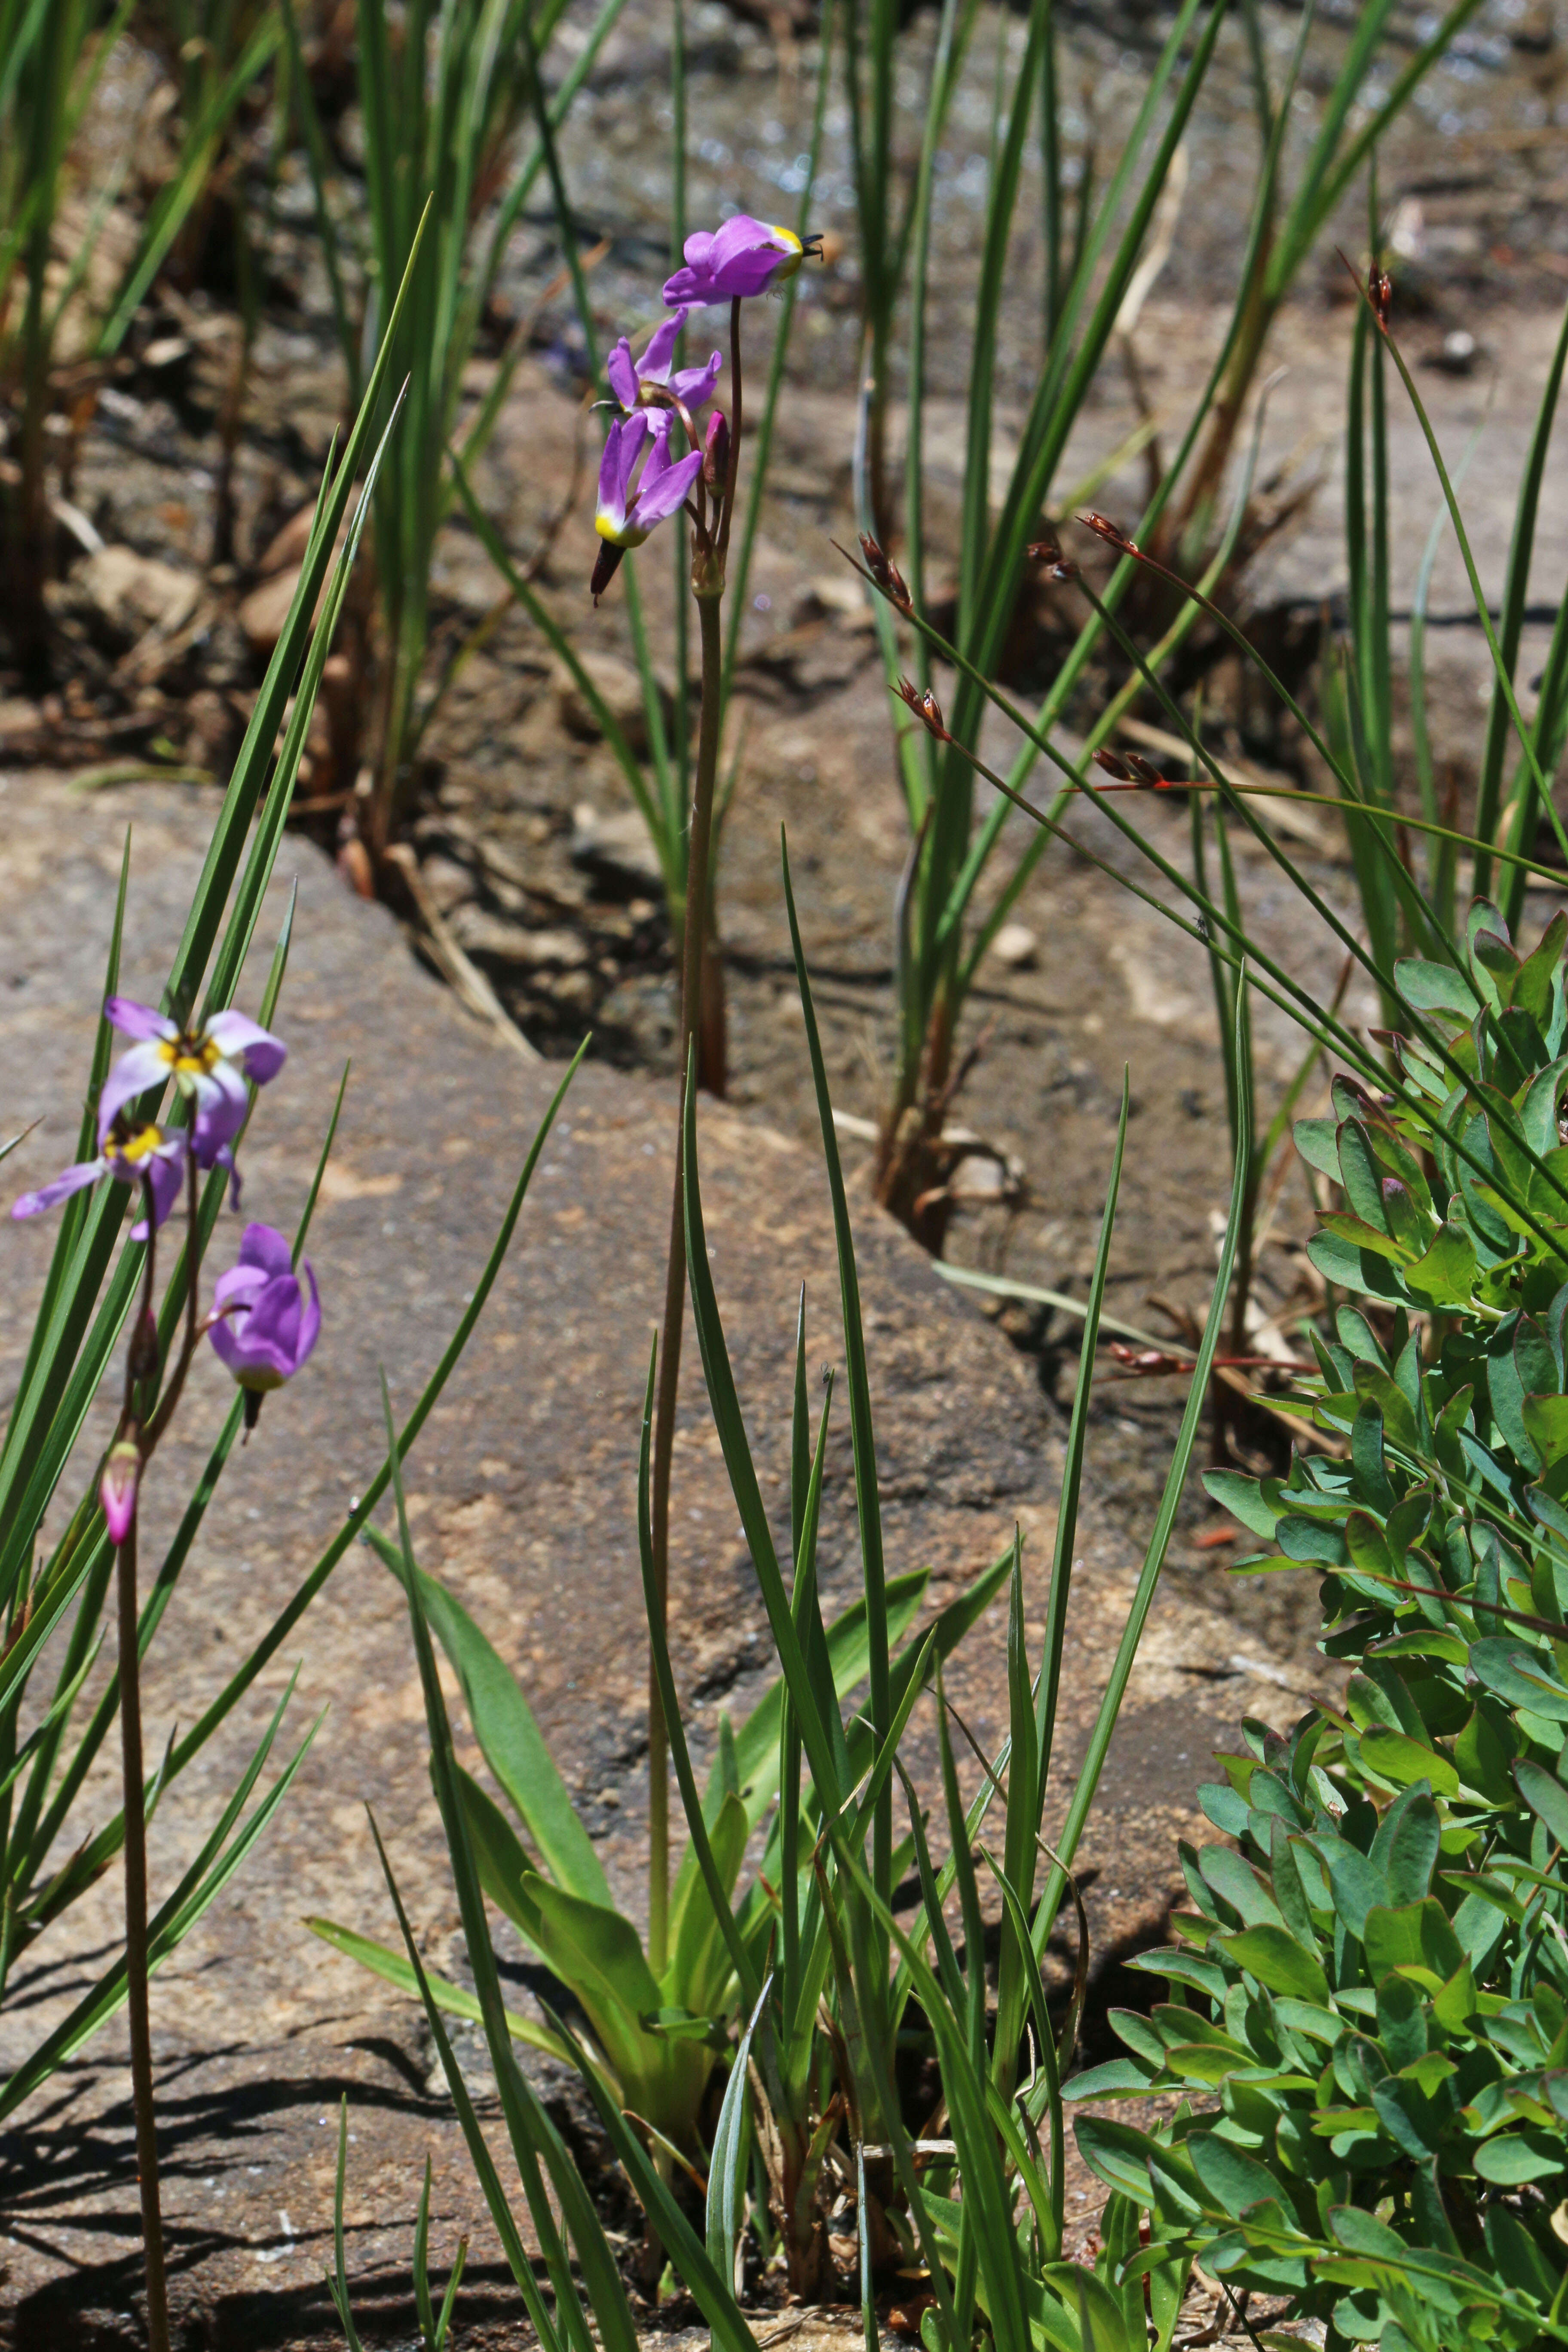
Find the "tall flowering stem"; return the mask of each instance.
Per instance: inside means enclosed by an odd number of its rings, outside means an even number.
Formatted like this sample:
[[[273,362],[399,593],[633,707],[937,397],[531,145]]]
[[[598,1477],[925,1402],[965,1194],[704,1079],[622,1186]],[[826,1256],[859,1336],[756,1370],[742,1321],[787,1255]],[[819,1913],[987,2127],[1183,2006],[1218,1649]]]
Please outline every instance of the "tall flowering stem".
[[[127,2009],[151,2352],[171,2352],[162,2220],[150,2019],[145,1777],[141,1707],[138,1539],[140,1491],[146,1466],[177,1405],[203,1328],[198,1310],[198,1277],[201,1244],[197,1152],[194,1146],[184,1153],[187,1222],[184,1328],[180,1351],[153,1415],[143,1422],[143,1390],[157,1377],[159,1354],[154,1308],[157,1207],[153,1172],[143,1176],[146,1241],[142,1297],[127,1353],[124,1394],[119,1422],[99,1489],[116,1552],[120,1717],[121,1730]]]
[[[127,1349],[121,1409],[100,1472],[98,1496],[115,1556],[119,1654],[115,1694],[121,1724],[126,1993],[148,2312],[147,2332],[152,2352],[171,2352],[159,2179],[150,2021],[145,1779],[141,1706],[138,1517],[145,1470],[178,1405],[201,1336],[210,1330],[216,1349],[247,1391],[246,1431],[253,1425],[260,1390],[279,1386],[300,1368],[314,1346],[321,1320],[314,1275],[304,1260],[308,1301],[283,1236],[254,1223],[246,1229],[240,1265],[220,1279],[211,1316],[200,1317],[201,1172],[222,1170],[235,1206],[241,1192],[234,1154],[256,1088],[275,1076],[288,1056],[282,1042],[231,1009],[198,1024],[115,996],[103,1008],[111,1025],[135,1041],[105,1077],[97,1100],[99,1153],[13,1202],[15,1217],[37,1216],[104,1178],[140,1188],[144,1213],[130,1237],[145,1247],[141,1288]],[[179,1201],[183,1175],[187,1215],[183,1339],[167,1379],[154,1303],[158,1229]],[[139,1098],[171,1081],[187,1109],[187,1125],[166,1129],[140,1115]]]
[[[668,1603],[669,1494],[687,1277],[684,1208],[683,1118],[685,1093],[702,1032],[705,963],[707,960],[712,821],[721,728],[722,645],[721,617],[726,560],[737,485],[743,416],[741,347],[741,296],[731,299],[730,430],[727,467],[712,530],[700,527],[695,535],[691,583],[699,614],[701,665],[700,727],[692,793],[683,935],[679,1118],[651,1475],[651,1534],[659,1635],[663,1633]],[[648,1694],[649,1774],[649,1965],[658,1976],[668,1959],[669,1851],[668,1738],[650,1643]]]
[[[121,1729],[127,2005],[146,2285],[148,2341],[153,2352],[171,2352],[159,2181],[149,2003],[148,1904],[143,1749],[140,1703],[137,1501],[148,1436],[137,1423],[138,1390],[157,1367],[153,1302],[155,1273],[155,1205],[151,1177],[143,1180],[147,1234],[143,1291],[127,1358],[124,1402],[104,1482],[105,1508],[116,1543],[120,1702]],[[189,1218],[186,1338],[176,1378],[182,1381],[195,1346],[197,1234],[196,1160],[186,1153]],[[110,1469],[132,1449],[136,1458],[131,1466],[128,1516],[118,1510]]]

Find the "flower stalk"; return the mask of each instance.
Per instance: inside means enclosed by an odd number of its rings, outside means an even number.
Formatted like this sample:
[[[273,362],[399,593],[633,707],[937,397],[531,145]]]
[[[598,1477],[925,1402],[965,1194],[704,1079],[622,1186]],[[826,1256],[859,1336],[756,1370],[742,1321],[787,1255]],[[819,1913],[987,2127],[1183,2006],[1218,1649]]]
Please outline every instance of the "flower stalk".
[[[721,607],[723,583],[721,571],[717,587],[696,589],[700,625],[702,681],[698,754],[694,774],[682,964],[681,1059],[678,1087],[681,1113],[701,1025],[708,926],[708,877],[720,734],[718,680],[721,659]],[[652,1540],[659,1640],[664,1638],[668,1602],[669,1492],[687,1274],[684,1210],[683,1124],[679,1123],[655,1424],[652,1482]],[[649,1958],[657,1977],[668,1958],[668,1737],[650,1641],[648,1715],[650,1784]]]
[[[721,452],[727,460],[710,525],[703,488],[698,490],[691,583],[699,615],[701,676],[698,749],[693,779],[682,948],[680,1050],[674,1180],[653,1444],[651,1518],[657,1627],[650,1630],[648,1698],[649,1780],[649,1962],[657,1977],[668,1959],[669,1876],[668,1735],[656,1667],[656,1645],[664,1642],[668,1610],[669,1494],[687,1277],[684,1213],[684,1108],[687,1086],[694,1081],[697,1055],[705,1043],[704,1007],[710,919],[710,873],[716,782],[721,731],[722,630],[721,612],[743,427],[740,294],[731,297],[731,413],[727,433],[710,435],[708,448],[716,478]]]
[[[315,1345],[321,1319],[315,1279],[308,1260],[301,1261],[310,1296],[296,1275],[289,1243],[267,1225],[247,1226],[238,1265],[219,1278],[210,1316],[199,1313],[199,1279],[203,1237],[199,1173],[222,1170],[234,1204],[241,1189],[233,1154],[257,1087],[275,1077],[288,1055],[283,1043],[234,1011],[221,1011],[201,1024],[112,995],[103,1008],[111,1025],[136,1041],[116,1062],[98,1093],[98,1154],[13,1203],[13,1216],[33,1218],[105,1177],[140,1189],[143,1212],[130,1238],[144,1246],[141,1290],[127,1341],[121,1408],[99,1475],[98,1497],[115,1557],[119,1649],[116,1695],[121,1724],[126,1994],[147,2300],[147,2332],[152,2352],[171,2352],[160,2195],[150,2021],[145,1779],[141,1711],[137,1519],[145,1471],[177,1408],[199,1341],[205,1333],[245,1393],[247,1433],[263,1391],[280,1385],[301,1367]],[[180,1197],[183,1172],[186,1213],[182,1340],[159,1393],[163,1352],[155,1307],[157,1233]],[[188,1125],[167,1129],[142,1118],[135,1106],[171,1081],[186,1108]],[[9,1957],[9,1908],[0,1919],[0,1967]]]
[[[699,612],[701,667],[699,736],[689,808],[682,932],[679,1100],[671,1218],[652,1450],[650,1509],[649,1821],[648,1963],[657,1978],[668,1958],[669,1847],[668,1731],[657,1670],[668,1612],[669,1494],[688,1268],[685,1231],[684,1117],[688,1087],[698,1083],[723,1093],[722,972],[712,931],[711,857],[724,688],[721,607],[743,436],[742,304],[786,279],[820,251],[821,240],[739,215],[713,233],[697,232],[684,240],[684,265],[665,282],[664,300],[677,316],[659,329],[638,361],[624,340],[612,357],[608,378],[622,413],[606,437],[595,525],[601,543],[590,586],[595,603],[608,586],[625,550],[641,544],[659,521],[683,512],[693,530],[690,586]],[[727,301],[731,311],[730,415],[713,415],[700,433],[695,415],[713,394],[721,365],[718,352],[702,367],[677,371],[673,360],[690,309]],[[671,452],[679,433],[688,446],[679,459]]]
[[[117,1548],[118,1624],[124,1821],[126,1973],[138,2177],[142,2225],[149,2345],[153,2352],[171,2352],[156,2141],[148,1986],[147,1879],[143,1761],[140,1700],[136,1523],[134,1511]]]
[[[141,1714],[136,1502],[152,1432],[142,1433],[137,1420],[138,1391],[142,1386],[143,1336],[153,1314],[156,1249],[156,1209],[151,1175],[143,1181],[147,1237],[142,1307],[127,1358],[125,1391],[120,1426],[109,1454],[101,1489],[116,1548],[120,1700],[121,1732],[127,2008],[147,2301],[147,2329],[151,2352],[171,2352],[161,2211],[150,2021],[147,1917],[148,1906],[143,1749]],[[175,1378],[182,1385],[195,1342],[198,1233],[195,1157],[187,1152],[189,1219],[186,1336]],[[124,1458],[129,1452],[136,1457],[133,1475]],[[159,1424],[166,1424],[167,1413],[160,1408]]]
[[[712,814],[720,766],[724,674],[724,568],[736,501],[744,414],[741,379],[741,303],[746,292],[763,289],[749,283],[729,296],[729,417],[712,416],[701,438],[671,382],[663,381],[676,339],[658,355],[664,374],[637,379],[644,401],[666,400],[666,443],[679,424],[693,446],[679,465],[692,499],[683,504],[691,524],[691,593],[697,603],[703,674],[687,850],[687,900],[682,925],[682,1016],[679,1020],[679,1113],[675,1129],[675,1173],[654,1421],[654,1478],[650,1482],[657,1626],[648,1631],[648,1965],[658,1977],[670,1953],[670,1738],[655,1664],[670,1599],[670,1479],[687,1292],[687,1174],[682,1140],[687,1087],[700,1077],[724,1092],[724,1032],[721,1028],[721,981],[712,934]],[[718,374],[711,363],[698,372],[700,397],[709,397]],[[757,274],[757,257],[749,253],[731,268]],[[689,268],[671,280],[665,293],[693,275]],[[707,250],[713,240],[688,240],[687,255],[696,244]],[[789,256],[773,248],[773,270]],[[666,456],[666,480],[678,471]]]

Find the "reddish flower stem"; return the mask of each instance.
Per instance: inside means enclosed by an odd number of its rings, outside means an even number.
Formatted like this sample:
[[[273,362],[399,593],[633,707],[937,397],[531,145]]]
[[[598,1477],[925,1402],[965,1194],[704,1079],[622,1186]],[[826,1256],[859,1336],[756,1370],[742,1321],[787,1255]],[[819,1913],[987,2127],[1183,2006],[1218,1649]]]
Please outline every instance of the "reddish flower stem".
[[[143,1759],[139,1685],[139,1616],[137,1585],[137,1526],[135,1517],[117,1551],[120,1691],[122,1750],[125,1886],[126,1977],[138,2173],[143,2237],[150,2352],[171,2352],[156,2145],[148,1981],[147,1888]]]

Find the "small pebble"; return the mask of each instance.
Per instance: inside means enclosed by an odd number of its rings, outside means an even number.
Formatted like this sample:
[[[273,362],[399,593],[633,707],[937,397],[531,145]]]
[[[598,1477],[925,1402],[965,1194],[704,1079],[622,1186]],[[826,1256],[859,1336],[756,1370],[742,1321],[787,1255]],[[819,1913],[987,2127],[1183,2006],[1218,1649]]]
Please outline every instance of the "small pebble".
[[[1031,968],[1037,961],[1038,943],[1036,934],[1022,923],[1008,923],[1001,927],[993,943],[993,953],[1003,965],[1014,970]]]

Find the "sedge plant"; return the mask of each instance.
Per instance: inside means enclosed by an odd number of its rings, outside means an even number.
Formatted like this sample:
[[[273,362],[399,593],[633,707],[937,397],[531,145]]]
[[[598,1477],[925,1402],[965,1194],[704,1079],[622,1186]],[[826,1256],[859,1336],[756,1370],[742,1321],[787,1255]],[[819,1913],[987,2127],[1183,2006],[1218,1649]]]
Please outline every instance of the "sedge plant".
[[[966,753],[970,766],[1038,826],[1040,839],[1064,831],[1061,815],[1073,793],[1086,794],[1152,868],[1155,889],[1116,877],[1205,950],[1219,981],[1247,961],[1253,986],[1368,1085],[1399,1087],[1373,1040],[1341,1017],[1338,998],[1323,1003],[1248,931],[1226,857],[1217,896],[1203,872],[1184,873],[1122,805],[1121,795],[1154,793],[1173,781],[1150,761],[1097,751],[1092,761],[1067,757],[1046,731],[915,611],[900,581],[892,587],[871,568],[867,576],[911,616],[931,652],[951,662],[963,681],[998,707],[1024,736],[1030,755],[1042,754],[1063,774],[1063,787],[1048,808],[1035,807],[1014,784]],[[1450,880],[1459,855],[1502,868],[1521,896],[1531,871],[1551,876],[1556,869],[1527,853],[1368,793],[1376,771],[1365,750],[1388,739],[1364,733],[1347,763],[1258,655],[1225,608],[1102,517],[1082,518],[1124,562],[1148,572],[1207,614],[1258,667],[1322,760],[1336,790],[1305,797],[1353,815],[1369,872],[1386,880],[1390,904],[1404,908],[1436,957],[1461,974],[1467,962],[1453,924]],[[1240,784],[1227,775],[1111,608],[1051,541],[1032,551],[1057,582],[1077,582],[1094,615],[1190,751],[1192,790],[1213,794],[1226,824],[1249,833],[1341,950],[1445,1066],[1457,1067],[1446,1041],[1431,1035],[1426,1006],[1409,998],[1399,925],[1353,929],[1291,856],[1263,814],[1275,787]],[[1468,579],[1517,757],[1521,793],[1500,830],[1516,832],[1526,799],[1557,826],[1546,767],[1561,759],[1561,630],[1557,630],[1536,716],[1527,723],[1519,707],[1509,655],[1487,608],[1453,483],[1391,321],[1388,281],[1374,268],[1364,297],[1369,332],[1400,380],[1439,475],[1445,527],[1453,530]],[[1555,383],[1550,383],[1521,489],[1506,615],[1516,607],[1539,488],[1538,471]],[[1379,582],[1374,528],[1369,587],[1352,607],[1387,648],[1388,595]],[[928,733],[946,748],[955,743],[933,696],[904,681],[903,698]],[[1346,665],[1353,692],[1367,677],[1377,686],[1380,656],[1375,637]],[[1435,845],[1436,855],[1424,866],[1409,853],[1410,834]],[[1386,499],[1386,469],[1374,462],[1374,499]],[[1389,707],[1381,686],[1356,708]],[[1080,842],[1078,854],[1104,864]]]
[[[360,0],[356,16],[365,131],[365,178],[362,242],[353,233],[357,212],[336,190],[302,62],[291,0],[282,1],[322,247],[352,400],[358,401],[369,353],[376,349],[392,292],[414,268],[416,296],[402,328],[394,382],[406,378],[405,419],[379,487],[372,539],[376,614],[373,640],[358,653],[371,789],[354,803],[358,836],[373,874],[382,867],[415,791],[420,742],[461,657],[455,644],[431,675],[431,573],[436,543],[462,476],[447,466],[449,447],[472,467],[489,441],[527,340],[514,335],[473,415],[462,415],[465,378],[497,274],[542,172],[560,202],[555,136],[618,16],[623,0],[604,0],[553,95],[545,101],[541,64],[564,12],[564,0],[465,0],[441,8],[426,0],[399,12],[384,0]],[[559,224],[572,269],[579,268],[574,223],[561,210]],[[532,127],[521,162],[513,154],[527,125]],[[428,236],[417,237],[426,204],[432,215]]]
[[[513,557],[475,495],[464,458],[454,452],[454,474],[467,513],[506,588],[564,666],[620,773],[657,857],[671,940],[685,940],[693,834],[694,764],[701,749],[690,725],[688,675],[691,546],[688,518],[679,510],[668,518],[671,558],[676,572],[674,690],[668,713],[644,613],[637,558],[628,545],[619,561],[633,656],[641,684],[646,753],[638,751],[583,658],[578,641]],[[720,761],[709,828],[698,1070],[704,1091],[725,1094],[729,1062],[724,968],[720,929],[719,869],[724,826],[742,764],[743,739],[731,724],[750,574],[799,290],[799,278],[779,271],[772,281],[773,339],[761,403],[748,430],[747,488],[725,566],[729,586],[718,689]],[[682,310],[673,331],[668,316],[636,356],[626,337],[601,372],[595,330],[581,271],[574,278],[590,374],[611,394],[607,406],[651,403],[656,423],[663,389],[704,381],[703,368],[676,364],[699,332]],[[792,236],[807,240],[830,81],[833,0],[829,0],[817,61],[809,143]],[[684,35],[681,10],[677,7],[672,50],[672,262],[679,264],[684,245]],[[704,674],[703,704],[710,707],[715,691]]]
[[[994,158],[982,243],[967,402],[968,420],[953,640],[974,673],[991,679],[1009,637],[1041,516],[1092,494],[1095,479],[1067,493],[1058,480],[1068,435],[1136,300],[1144,247],[1215,52],[1223,10],[1184,5],[1173,18],[1119,154],[1068,190],[1052,5],[1035,0],[1017,69],[998,79]],[[961,666],[945,748],[904,729],[897,739],[898,773],[912,841],[897,916],[898,1039],[891,1090],[881,1115],[876,1166],[878,1195],[932,1247],[940,1247],[948,1212],[940,1138],[953,1090],[958,1025],[979,965],[1045,848],[1033,840],[985,894],[1007,811],[997,803],[977,823],[973,776],[985,694]],[[1385,100],[1352,135],[1351,110],[1386,28],[1387,7],[1363,10],[1351,50],[1339,64],[1296,194],[1278,220],[1283,134],[1310,32],[1305,19],[1285,88],[1264,108],[1264,153],[1235,308],[1202,394],[1135,530],[1139,542],[1165,547],[1174,529],[1184,568],[1216,584],[1214,515],[1270,319],[1380,135],[1473,11],[1472,0],[1460,0],[1400,70]],[[931,558],[923,493],[925,383],[931,231],[947,80],[933,73],[910,238],[910,415],[899,564],[880,542],[872,458],[871,372],[863,382],[857,447],[858,503],[874,573],[898,580],[900,594],[873,604],[889,687],[904,668],[896,616],[911,603],[924,612]],[[999,336],[1027,142],[1042,119],[1047,207],[1047,346],[999,508],[990,497]],[[1045,733],[1061,719],[1105,636],[1102,617],[1091,614],[1047,694],[1037,721]],[[1190,608],[1150,598],[1164,627],[1154,666],[1167,665],[1197,620]],[[1026,738],[1008,776],[1015,792],[1026,784],[1037,753]],[[916,685],[930,688],[930,639],[918,631],[912,656]],[[1106,602],[1115,610],[1135,576],[1123,562],[1107,583]],[[950,10],[943,38],[956,50],[963,19]],[[1116,720],[1108,711],[1096,723],[1090,744],[1107,740]]]
[[[73,305],[87,305],[87,276],[106,221],[132,167],[139,122],[132,125],[92,192],[87,219],[66,238],[61,215],[72,184],[72,152],[117,44],[132,25],[133,0],[105,9],[84,0],[5,0],[0,8],[0,388],[15,468],[3,498],[9,588],[6,626],[16,658],[29,681],[44,682],[49,670],[49,623],[44,591],[51,576],[57,501],[50,492],[51,421],[58,390],[56,358],[62,325]],[[226,130],[278,47],[280,33],[272,9],[257,12],[218,71],[205,73],[187,90],[173,168],[139,225],[122,271],[106,296],[96,296],[79,352],[89,384],[123,342],[136,311],[208,183]]]
[[[1452,524],[1447,502],[1440,502],[1418,571],[1411,604],[1405,671],[1416,812],[1406,809],[1395,717],[1396,652],[1390,574],[1392,517],[1388,417],[1391,359],[1374,307],[1357,308],[1347,405],[1345,521],[1348,589],[1344,631],[1326,650],[1318,680],[1326,731],[1338,771],[1352,781],[1344,803],[1344,824],[1367,932],[1376,962],[1386,971],[1402,953],[1443,951],[1437,942],[1455,933],[1458,872],[1458,794],[1452,783],[1439,798],[1428,711],[1426,639],[1431,585]],[[1568,349],[1568,314],[1552,353],[1517,494],[1495,650],[1497,659],[1480,761],[1474,814],[1476,888],[1491,889],[1494,842],[1515,852],[1531,846],[1545,817],[1538,781],[1554,772],[1568,736],[1568,634],[1559,619],[1540,680],[1536,712],[1521,740],[1512,729],[1509,698],[1516,690],[1539,509]],[[1506,915],[1517,923],[1529,869],[1515,863],[1500,887]],[[1454,472],[1456,489],[1485,425],[1482,420]],[[1413,838],[1406,817],[1415,812],[1429,829]],[[1511,757],[1515,781],[1503,805],[1504,775]],[[1372,280],[1380,290],[1387,282],[1374,256]],[[1396,1006],[1385,996],[1384,1014],[1395,1021]]]

